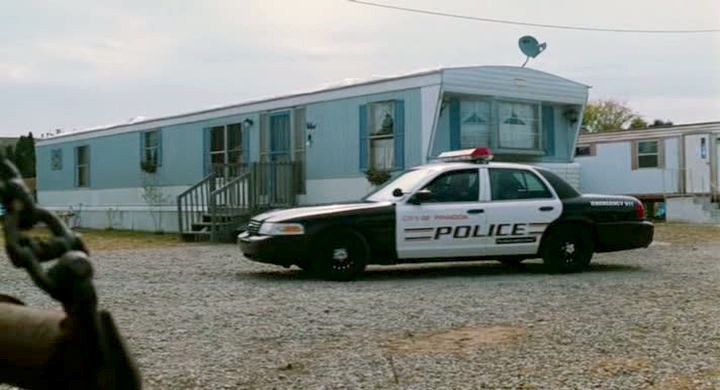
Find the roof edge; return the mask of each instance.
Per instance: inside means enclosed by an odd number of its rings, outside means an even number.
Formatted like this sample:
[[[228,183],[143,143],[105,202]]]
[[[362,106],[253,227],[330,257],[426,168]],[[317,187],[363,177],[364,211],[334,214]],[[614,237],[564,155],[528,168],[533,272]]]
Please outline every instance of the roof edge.
[[[125,127],[150,124],[154,122],[176,119],[189,116],[206,114],[219,111],[266,103],[288,99],[298,98],[315,94],[339,91],[369,85],[379,84],[412,78],[417,78],[437,74],[442,72],[443,68],[425,70],[401,75],[378,78],[350,84],[331,87],[314,89],[302,92],[288,94],[269,97],[261,97],[252,99],[242,102],[205,109],[176,114],[145,119],[130,123],[124,123],[98,127],[93,127],[81,130],[71,133],[66,133],[43,139],[37,139],[40,142],[96,132],[117,129]]]
[[[600,140],[622,139],[637,136],[649,135],[659,133],[667,133],[668,136],[676,135],[677,132],[696,130],[702,130],[702,127],[718,127],[708,130],[715,131],[720,131],[720,121],[709,121],[707,122],[697,122],[667,126],[651,127],[643,129],[629,130],[619,130],[607,132],[589,133],[580,134],[579,140],[589,141]]]

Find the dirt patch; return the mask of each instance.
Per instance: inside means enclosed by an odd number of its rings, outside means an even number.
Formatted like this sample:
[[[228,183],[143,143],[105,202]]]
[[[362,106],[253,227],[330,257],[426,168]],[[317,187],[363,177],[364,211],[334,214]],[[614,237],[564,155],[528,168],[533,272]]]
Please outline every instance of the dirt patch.
[[[707,378],[694,378],[690,376],[682,374],[675,375],[665,378],[651,388],[653,390],[689,390],[718,389],[715,385],[707,380]]]
[[[99,230],[82,229],[76,230],[81,236],[91,253],[99,251],[152,248],[174,246],[183,244],[178,235],[173,233],[161,234],[157,234],[148,232],[117,230]],[[46,228],[35,228],[30,231],[27,234],[33,237],[40,238],[46,238],[51,234]],[[4,247],[4,235],[0,233],[0,244]]]
[[[640,358],[613,358],[601,360],[590,371],[595,376],[601,378],[608,378],[620,375],[633,374],[652,370],[652,365],[649,360]]]
[[[409,332],[398,338],[390,341],[385,350],[392,355],[425,354],[463,354],[470,353],[487,346],[513,344],[521,342],[527,334],[527,330],[521,327],[501,326],[491,326],[487,327],[475,326],[468,326],[459,328],[439,331],[416,333]]]
[[[720,225],[706,225],[688,224],[666,223],[655,223],[655,230],[654,241],[664,242],[679,245],[689,245],[689,246],[702,244],[708,242],[717,242],[720,237]]]

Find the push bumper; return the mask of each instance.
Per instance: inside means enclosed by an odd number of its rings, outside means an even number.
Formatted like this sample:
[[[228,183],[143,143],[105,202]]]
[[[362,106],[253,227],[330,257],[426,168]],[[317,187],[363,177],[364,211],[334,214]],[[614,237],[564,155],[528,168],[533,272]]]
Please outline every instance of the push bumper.
[[[285,266],[289,266],[298,263],[304,256],[306,245],[304,236],[281,236],[251,235],[246,232],[244,232],[239,235],[237,240],[239,248],[245,257],[254,261]]]
[[[653,240],[654,230],[654,225],[648,221],[635,221],[631,222],[618,222],[597,224],[598,239],[596,247],[596,252],[607,252],[648,247]]]

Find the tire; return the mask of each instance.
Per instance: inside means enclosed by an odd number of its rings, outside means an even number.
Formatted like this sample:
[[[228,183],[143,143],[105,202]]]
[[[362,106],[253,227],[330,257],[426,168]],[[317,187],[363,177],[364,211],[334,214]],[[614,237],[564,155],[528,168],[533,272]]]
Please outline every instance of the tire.
[[[312,264],[310,261],[302,261],[295,264],[303,273],[311,274],[313,273]]]
[[[315,255],[310,268],[316,275],[326,280],[343,281],[353,280],[365,270],[369,255],[369,250],[366,241],[360,234],[353,230],[347,229],[342,229],[337,231],[326,233],[320,236],[316,241],[316,248]]]
[[[562,225],[554,228],[547,234],[543,240],[541,253],[544,264],[548,272],[553,273],[561,273],[578,272],[584,270],[590,264],[594,251],[594,243],[590,233],[587,229],[580,225]]]

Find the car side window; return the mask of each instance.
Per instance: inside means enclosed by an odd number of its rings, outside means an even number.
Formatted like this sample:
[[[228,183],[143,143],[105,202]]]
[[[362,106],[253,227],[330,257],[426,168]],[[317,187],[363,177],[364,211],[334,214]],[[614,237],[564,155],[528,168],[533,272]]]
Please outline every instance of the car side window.
[[[430,192],[429,199],[425,202],[430,203],[463,202],[471,202],[479,200],[479,178],[477,169],[463,170],[448,172],[440,175],[422,189]]]
[[[531,171],[519,169],[499,168],[493,168],[489,170],[492,200],[516,200],[553,198],[552,194],[544,183]]]

